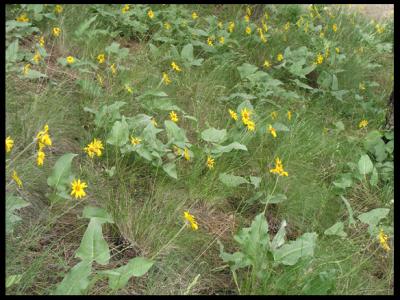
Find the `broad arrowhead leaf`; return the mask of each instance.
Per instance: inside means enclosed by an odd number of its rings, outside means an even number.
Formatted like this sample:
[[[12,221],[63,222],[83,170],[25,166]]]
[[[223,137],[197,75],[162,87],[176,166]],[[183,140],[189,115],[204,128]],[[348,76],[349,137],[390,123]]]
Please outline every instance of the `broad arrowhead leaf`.
[[[66,186],[70,184],[71,171],[71,166],[73,158],[78,154],[68,153],[60,157],[55,164],[52,171],[51,175],[48,177],[47,182],[49,186],[54,188],[61,192],[62,191],[66,189]]]
[[[204,130],[201,134],[202,139],[205,141],[219,144],[226,140],[226,136],[227,138],[227,133],[226,129],[223,129],[219,130],[214,128],[211,128]]]
[[[95,207],[91,206],[86,206],[83,211],[82,216],[84,218],[95,218],[101,223],[114,223],[111,216],[107,211],[102,208]]]
[[[283,245],[285,241],[286,232],[285,228],[287,225],[286,220],[283,220],[281,224],[280,228],[274,237],[271,243],[271,247],[272,249],[276,249]]]
[[[128,125],[124,116],[123,116],[121,121],[116,121],[113,126],[110,134],[107,140],[107,144],[108,143],[115,146],[120,147],[124,145],[128,142],[129,136],[129,129]]]
[[[314,255],[315,242],[318,235],[314,232],[312,233],[306,233],[296,240],[292,241],[273,251],[274,260],[281,263],[285,265],[292,265],[296,264],[299,259],[303,257],[308,257]]]
[[[250,176],[250,183],[253,184],[256,189],[258,188],[260,184],[262,179],[260,178],[262,177]]]
[[[224,153],[229,152],[235,149],[236,150],[240,150],[247,151],[247,147],[244,145],[237,142],[234,142],[230,144],[225,146],[220,145],[216,145],[211,151],[211,153],[217,154],[218,153]]]
[[[88,226],[85,232],[81,242],[80,246],[77,251],[75,257],[79,257],[84,261],[90,262],[95,261],[100,264],[104,265],[108,264],[110,258],[110,254],[108,245],[103,236],[102,231],[102,223],[101,219],[91,218]]]
[[[170,162],[163,165],[163,170],[171,177],[175,179],[177,179],[177,175],[176,164],[174,162]]]
[[[365,175],[370,173],[373,169],[373,164],[369,156],[365,154],[364,156],[363,154],[358,162],[358,166],[359,172],[361,175]]]
[[[109,287],[114,290],[120,289],[124,287],[132,276],[140,277],[146,274],[153,265],[155,261],[142,257],[136,257],[132,259],[125,265],[116,269],[98,272],[102,274],[108,275],[109,279]]]
[[[390,210],[389,208],[377,208],[368,212],[361,214],[357,217],[360,221],[367,224],[371,226],[377,226],[381,219],[385,218],[388,214]]]
[[[193,61],[194,57],[193,56],[193,45],[191,44],[187,44],[182,48],[181,55],[182,58],[190,62]]]
[[[174,143],[179,143],[183,144],[188,142],[188,140],[186,136],[185,130],[176,125],[173,121],[168,120],[164,121],[164,122],[169,142]]]
[[[64,278],[60,284],[58,285],[56,290],[54,294],[57,295],[81,295],[88,287],[90,282],[89,277],[91,273],[92,263],[87,261],[81,261],[80,263],[76,264]]]
[[[6,233],[11,233],[15,224],[16,223],[22,219],[18,216],[13,213],[16,210],[30,205],[30,203],[25,201],[20,197],[8,194],[6,194]]]
[[[229,187],[235,187],[241,185],[239,184],[249,183],[246,179],[240,176],[237,176],[225,173],[221,173],[219,176],[220,181],[224,184]]]
[[[240,74],[241,79],[243,79],[252,74],[258,70],[258,67],[247,63],[245,63],[238,67],[237,68],[239,72],[239,76]]]
[[[324,234],[327,235],[336,235],[342,237],[346,237],[347,235],[347,233],[343,231],[344,227],[344,226],[343,222],[337,222],[329,228],[324,231]]]

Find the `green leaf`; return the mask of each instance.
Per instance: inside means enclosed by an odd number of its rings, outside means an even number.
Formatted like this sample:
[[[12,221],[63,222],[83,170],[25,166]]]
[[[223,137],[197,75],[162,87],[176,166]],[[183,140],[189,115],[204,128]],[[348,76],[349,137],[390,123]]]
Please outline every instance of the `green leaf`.
[[[11,276],[6,276],[6,288],[12,287],[11,286],[19,283],[22,277],[22,275],[9,275]]]
[[[364,146],[365,150],[370,151],[368,152],[373,152],[375,145],[381,141],[381,134],[380,132],[376,130],[372,130],[372,131],[368,133],[366,137],[364,139]]]
[[[234,142],[230,144],[225,146],[220,145],[216,145],[211,151],[211,153],[215,154],[220,153],[224,153],[229,152],[235,149],[236,150],[240,150],[247,151],[247,147],[244,145],[237,142]]]
[[[374,226],[378,225],[381,219],[385,218],[388,214],[390,210],[389,208],[377,208],[365,213],[361,214],[357,217],[360,221],[369,225],[373,227]]]
[[[342,174],[339,180],[333,182],[334,185],[339,188],[344,189],[348,188],[352,186],[352,175],[349,173],[345,173],[347,174]]]
[[[377,161],[379,162],[383,162],[387,157],[386,146],[383,140],[381,139],[379,139],[379,141],[374,147],[374,153]]]
[[[38,71],[32,69],[31,68],[25,76],[24,74],[24,78],[33,79],[37,79],[42,77],[47,78],[48,76]]]
[[[227,134],[227,133],[226,129],[219,130],[214,128],[210,128],[205,130],[201,133],[201,136],[204,141],[215,143],[221,143],[226,140]]]
[[[79,25],[78,29],[75,32],[75,36],[79,38],[80,37],[88,30],[91,24],[95,21],[98,16],[99,15],[95,15],[95,16],[86,21],[85,21]]]
[[[271,204],[275,204],[280,203],[287,200],[287,196],[284,194],[276,194],[274,195],[269,195],[263,200],[260,202],[266,204],[266,203]]]
[[[111,270],[101,271],[98,273],[108,275],[109,279],[109,287],[114,290],[122,289],[128,283],[129,279],[133,276],[140,277],[146,274],[153,265],[155,261],[142,257],[136,257],[132,259],[125,265],[116,269]]]
[[[295,80],[291,80],[293,81],[297,84],[296,85],[302,88],[310,90],[312,90],[314,89],[310,86],[303,83],[297,79],[293,79]]]
[[[85,261],[81,261],[80,263],[76,264],[64,278],[60,284],[58,285],[56,290],[54,294],[57,295],[82,295],[88,287],[90,282],[89,277],[91,273],[92,263]]]
[[[275,130],[279,132],[280,131],[286,131],[286,132],[290,131],[288,127],[285,125],[281,123],[277,122],[275,122],[272,126]]]
[[[258,67],[247,63],[245,63],[238,67],[237,68],[239,72],[239,76],[240,74],[241,79],[243,79],[247,77],[252,74],[258,70]]]
[[[30,203],[25,201],[21,197],[15,196],[11,194],[6,193],[6,232],[7,234],[13,232],[13,229],[16,223],[20,221],[21,219],[20,217],[14,214],[14,211],[19,209],[30,205]]]
[[[282,246],[285,242],[286,231],[285,226],[286,228],[287,224],[286,220],[282,220],[280,228],[274,237],[271,243],[271,248],[274,250]]]
[[[374,166],[370,180],[370,184],[373,186],[377,186],[378,182],[378,173],[376,168]]]
[[[343,222],[337,222],[329,228],[324,231],[324,234],[327,235],[336,235],[342,237],[346,237],[347,235],[347,233],[343,231],[344,227],[344,226]]]
[[[303,257],[311,257],[314,255],[314,251],[317,235],[314,231],[313,233],[306,233],[296,240],[292,241],[273,251],[274,260],[285,265],[292,265],[296,264],[299,259]]]
[[[163,165],[163,170],[171,177],[175,179],[177,179],[177,175],[176,164],[174,162],[170,162]]]
[[[390,141],[387,143],[386,143],[385,147],[386,151],[390,154],[392,154],[394,149],[394,141],[392,140]]]
[[[369,173],[373,170],[373,164],[369,156],[367,155],[362,155],[359,161],[358,162],[358,168],[359,172],[361,175],[365,175]]]
[[[241,185],[239,184],[249,183],[246,179],[240,176],[237,176],[225,173],[221,173],[220,175],[219,173],[219,180],[224,184],[229,187],[235,187]]]
[[[338,91],[338,81],[336,75],[333,74],[332,77],[332,84],[331,89],[336,91],[337,89]]]
[[[8,63],[15,62],[17,58],[18,54],[18,44],[19,40],[17,38],[15,41],[10,44],[7,48],[6,53],[6,62]]]
[[[169,141],[170,143],[174,143],[178,145],[179,147],[184,148],[186,142],[187,144],[188,140],[186,136],[185,130],[176,125],[173,121],[167,120],[164,123]]]
[[[68,153],[60,157],[57,161],[54,166],[51,174],[47,180],[47,184],[55,189],[60,192],[66,189],[67,186],[71,184],[71,175],[72,177],[71,168],[72,160],[78,154]]]
[[[353,211],[350,205],[350,204],[346,198],[342,195],[340,195],[340,196],[342,200],[345,204],[349,215],[349,225],[352,225],[356,223],[356,222],[353,216]]]
[[[95,207],[91,206],[86,206],[83,211],[82,216],[84,218],[96,218],[99,223],[114,223],[112,218],[110,214],[105,210],[102,208]]]
[[[182,58],[190,62],[193,61],[194,57],[193,56],[193,45],[191,44],[187,44],[182,48],[181,55]]]
[[[262,179],[260,178],[262,177],[250,176],[250,183],[253,184],[256,189],[258,188],[260,184]]]
[[[100,264],[104,265],[108,264],[110,258],[110,254],[108,245],[103,236],[102,231],[102,227],[101,225],[103,222],[101,218],[99,219],[95,217],[91,218],[88,226],[81,241],[80,246],[76,253],[75,257],[79,257],[84,261],[90,262],[95,261]]]
[[[339,121],[335,123],[336,128],[338,132],[345,130],[345,127],[343,122],[341,121]]]
[[[124,145],[128,142],[129,138],[129,128],[124,116],[123,116],[121,121],[116,121],[113,126],[110,134],[107,140],[107,143],[120,147]]]
[[[309,295],[326,295],[331,293],[334,289],[336,281],[336,272],[335,268],[330,270],[321,272],[315,276],[313,276],[307,280],[306,284],[303,286],[302,290],[302,294]]]

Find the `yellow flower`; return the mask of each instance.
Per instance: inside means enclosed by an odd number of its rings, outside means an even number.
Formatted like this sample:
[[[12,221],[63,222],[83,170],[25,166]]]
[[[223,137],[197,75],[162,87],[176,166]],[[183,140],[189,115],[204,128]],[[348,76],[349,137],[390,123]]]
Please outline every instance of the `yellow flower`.
[[[250,21],[250,16],[249,15],[245,15],[244,18],[247,23]]]
[[[172,69],[178,72],[182,71],[181,70],[179,66],[174,62],[172,62],[171,65]]]
[[[366,89],[365,84],[364,82],[360,82],[359,84],[359,88],[362,92],[363,91]]]
[[[288,111],[287,113],[287,117],[289,121],[291,120],[292,116],[292,115],[291,111]]]
[[[214,167],[214,163],[215,163],[214,159],[209,155],[207,159],[207,160],[206,164],[209,169],[212,169]]]
[[[176,156],[180,156],[181,154],[181,149],[174,145],[173,146],[173,150]]]
[[[189,161],[190,159],[190,154],[187,148],[185,148],[184,151],[183,155],[186,160]]]
[[[75,60],[73,56],[68,56],[66,59],[67,63],[70,64],[74,63]]]
[[[278,156],[275,160],[275,168],[270,170],[271,173],[278,174],[280,176],[288,176],[288,172],[284,171],[282,162],[281,161]]]
[[[284,26],[284,30],[287,31],[290,29],[290,22],[287,22]]]
[[[41,150],[39,150],[37,154],[37,165],[39,166],[43,166],[44,161],[45,157],[45,152]]]
[[[260,36],[261,41],[265,43],[267,42],[267,41],[263,33],[262,28],[257,28],[257,30]]]
[[[110,67],[111,71],[113,75],[116,75],[117,71],[117,69],[115,65],[116,64],[112,64]]]
[[[154,12],[150,9],[147,14],[150,19],[153,19],[154,17]]]
[[[326,48],[325,53],[325,58],[328,58],[330,53],[330,49],[328,48]]]
[[[101,75],[99,74],[97,74],[97,80],[102,87],[103,85],[103,79]]]
[[[219,39],[219,43],[221,44],[224,44],[225,40],[223,36],[222,35]]]
[[[321,29],[320,36],[320,38],[323,38],[324,37],[324,33]]]
[[[241,113],[242,120],[243,124],[247,125],[247,124],[250,120],[251,112],[252,111],[248,110],[246,107],[242,109],[240,113]]]
[[[41,61],[41,56],[39,52],[37,50],[33,58],[33,60],[35,63],[39,63],[40,59]]]
[[[64,8],[60,5],[56,5],[55,8],[55,12],[58,14],[62,13],[63,9]]]
[[[156,127],[158,126],[158,125],[155,119],[156,118],[151,118],[151,122],[155,128]]]
[[[42,47],[44,47],[45,43],[44,37],[42,35],[39,39],[39,45]]]
[[[279,62],[283,60],[284,58],[282,53],[280,53],[277,55],[277,59]]]
[[[132,94],[133,92],[132,88],[127,84],[125,84],[125,89],[126,89],[128,93]]]
[[[268,129],[272,136],[275,138],[277,137],[276,131],[269,123],[269,125]]]
[[[131,136],[131,143],[132,145],[136,145],[140,144],[142,140],[140,138],[134,137]]]
[[[246,14],[249,16],[251,16],[252,12],[251,13],[251,8],[247,6],[246,9]]]
[[[165,72],[162,73],[162,78],[164,79],[162,79],[165,85],[167,85],[171,83],[171,81],[167,73]]]
[[[337,31],[338,27],[336,23],[332,25],[332,29],[335,33]]]
[[[368,125],[368,121],[364,119],[365,120],[361,120],[359,124],[359,128],[364,128]]]
[[[335,50],[338,55],[340,53],[340,49],[337,47],[336,46]]]
[[[322,64],[324,59],[324,58],[321,53],[319,53],[316,58],[315,64]]]
[[[271,63],[267,60],[265,60],[263,66],[268,69],[271,65]]]
[[[217,25],[219,29],[223,29],[223,24],[220,20]]]
[[[384,233],[383,229],[380,229],[379,235],[378,236],[379,242],[381,246],[385,251],[389,252],[390,250],[390,248],[387,241],[388,241],[388,236]]]
[[[26,75],[29,73],[31,67],[31,63],[30,65],[29,63],[25,65],[23,69],[23,74]]]
[[[74,180],[71,184],[72,186],[72,190],[71,195],[75,195],[75,198],[81,198],[86,196],[84,189],[87,188],[87,184],[84,182],[83,181],[81,182],[79,178],[78,180]]]
[[[213,42],[212,38],[208,37],[207,39],[207,43],[209,46],[213,46]]]
[[[6,139],[5,143],[6,147],[6,153],[10,152],[13,147],[14,143],[14,142],[9,135]]]
[[[231,34],[233,32],[235,27],[235,23],[233,22],[229,22],[228,29],[228,30]]]
[[[58,37],[60,35],[61,31],[62,30],[58,27],[54,27],[52,30],[52,32],[53,36]]]
[[[16,21],[21,22],[28,22],[29,20],[29,18],[28,18],[26,13],[21,14],[18,18],[17,16]]]
[[[105,62],[105,54],[99,54],[97,57],[98,63],[101,64]]]
[[[192,19],[194,20],[198,18],[198,16],[196,12],[192,12]]]
[[[267,12],[265,12],[264,16],[267,21],[269,18],[269,16]]]
[[[376,31],[380,34],[384,32],[384,27],[379,24],[376,24],[375,29],[376,27]]]
[[[263,19],[262,21],[262,25],[265,32],[268,32],[268,26],[267,25],[264,21]]]
[[[248,25],[245,30],[246,34],[250,35],[251,33],[251,29]]]
[[[12,178],[20,188],[23,186],[21,179],[19,178],[16,171],[14,169],[13,172]]]
[[[123,14],[127,13],[129,11],[130,7],[130,5],[129,4],[125,4],[122,9],[123,10],[121,10]]]
[[[237,113],[230,109],[229,108],[229,113],[231,118],[236,121],[238,120],[238,118]]]
[[[172,121],[176,123],[177,123],[179,119],[178,118],[177,114],[173,111],[171,111],[169,115],[171,120]]]
[[[277,118],[278,114],[276,111],[272,111],[274,112],[270,112],[272,113],[270,114],[273,120],[275,120]]]
[[[248,120],[246,124],[247,128],[247,130],[251,131],[255,131],[255,124],[252,120]]]
[[[49,128],[50,127],[46,124],[44,127],[44,129],[38,133],[36,137],[39,145],[39,149],[41,150],[42,149],[46,146],[51,146],[52,144],[52,142],[50,136],[48,132]]]
[[[167,30],[171,29],[171,27],[170,23],[166,22],[164,24],[164,28]]]
[[[186,210],[184,213],[184,217],[187,221],[188,226],[190,223],[190,225],[193,230],[197,230],[198,229],[198,225],[194,218],[195,217],[188,212]]]
[[[100,150],[104,149],[104,147],[101,140],[97,140],[95,137],[94,140],[85,147],[84,150],[89,156],[91,158],[93,158],[95,154],[99,157],[102,155],[102,151]]]

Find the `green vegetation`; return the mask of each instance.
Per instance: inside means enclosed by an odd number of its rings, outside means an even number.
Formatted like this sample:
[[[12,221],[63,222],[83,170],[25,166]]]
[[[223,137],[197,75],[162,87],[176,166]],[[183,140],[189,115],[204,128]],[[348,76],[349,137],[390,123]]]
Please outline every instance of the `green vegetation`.
[[[394,133],[385,129],[386,105],[393,88],[393,18],[379,24],[345,6],[251,5],[41,5],[6,5],[6,294],[315,294],[393,294],[393,263]]]

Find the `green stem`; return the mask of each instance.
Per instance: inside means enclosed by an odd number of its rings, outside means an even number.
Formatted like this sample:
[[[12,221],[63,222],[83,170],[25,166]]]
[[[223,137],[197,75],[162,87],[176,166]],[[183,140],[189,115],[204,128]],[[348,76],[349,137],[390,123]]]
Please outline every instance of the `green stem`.
[[[183,230],[186,226],[186,222],[181,228],[174,236],[171,240],[166,243],[168,244],[166,244],[162,247],[160,249],[156,254],[151,257],[151,261],[152,260],[164,249],[175,239],[177,238],[177,237]]]
[[[272,191],[269,195],[273,195],[274,192],[276,188],[278,182],[279,176],[279,174],[276,179],[276,181],[274,187]],[[263,213],[265,214],[267,206],[269,202],[269,201],[268,199],[265,205],[265,207]]]

